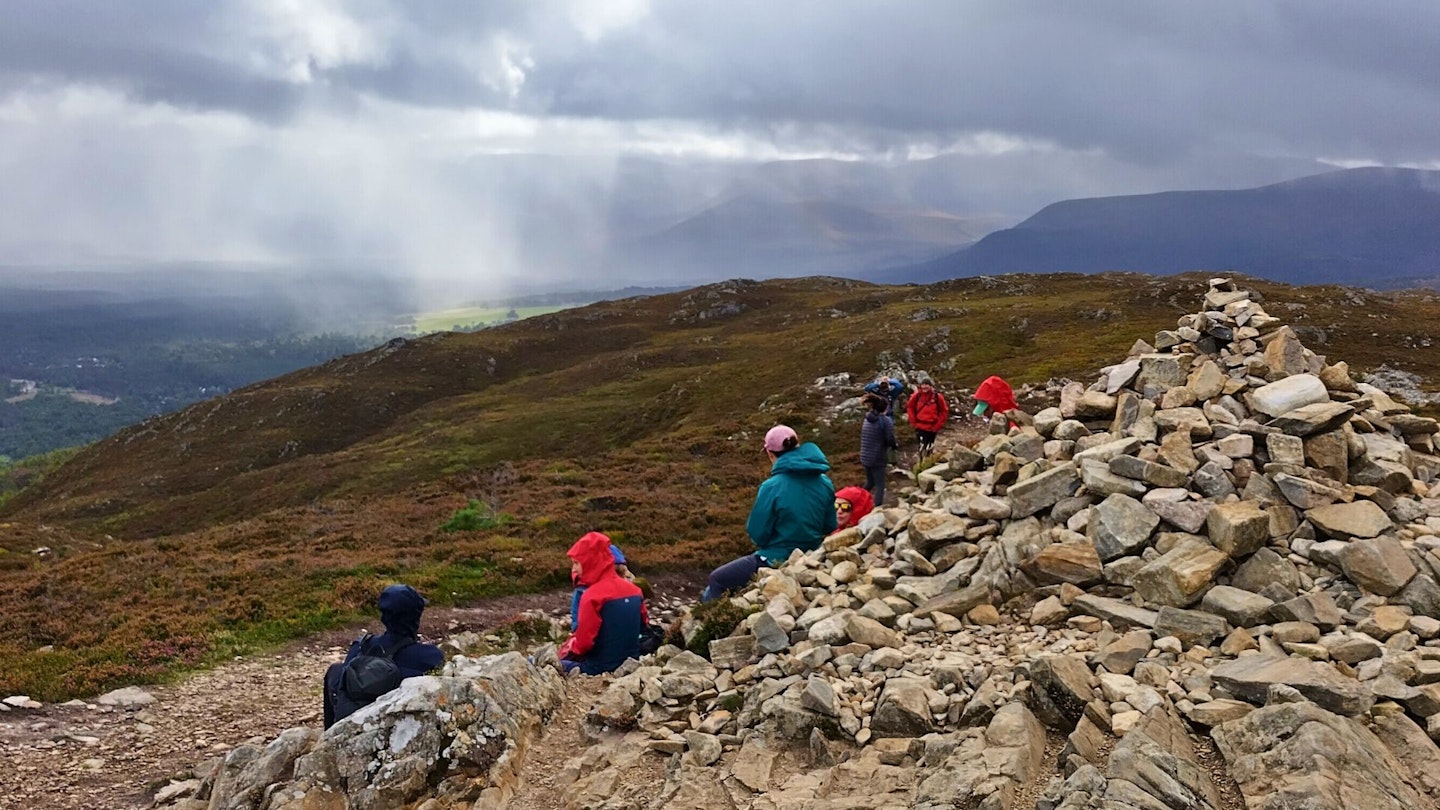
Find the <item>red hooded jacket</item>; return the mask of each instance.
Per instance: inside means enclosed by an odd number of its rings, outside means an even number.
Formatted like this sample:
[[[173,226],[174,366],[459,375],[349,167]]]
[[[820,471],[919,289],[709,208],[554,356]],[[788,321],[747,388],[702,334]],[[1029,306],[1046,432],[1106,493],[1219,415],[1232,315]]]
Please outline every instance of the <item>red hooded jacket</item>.
[[[1019,408],[1011,387],[1004,379],[997,376],[990,376],[983,381],[977,389],[974,398],[989,405],[993,413],[1002,413]]]
[[[580,538],[567,553],[570,558],[580,564],[581,569],[577,583],[586,588],[580,599],[579,620],[568,645],[569,650],[578,656],[583,656],[590,651],[601,628],[601,608],[611,600],[643,595],[640,589],[633,583],[616,573],[614,557],[610,549],[611,541],[607,535],[597,532],[590,532]],[[646,622],[645,609],[642,602],[642,623]]]
[[[906,410],[910,425],[915,429],[933,432],[937,432],[943,428],[948,419],[949,407],[945,397],[931,386],[923,385],[912,394],[907,403]]]
[[[860,487],[851,486],[843,488],[836,492],[835,496],[837,500],[843,499],[852,505],[849,521],[847,527],[856,525],[860,519],[869,514],[873,509],[873,498],[870,492]]]

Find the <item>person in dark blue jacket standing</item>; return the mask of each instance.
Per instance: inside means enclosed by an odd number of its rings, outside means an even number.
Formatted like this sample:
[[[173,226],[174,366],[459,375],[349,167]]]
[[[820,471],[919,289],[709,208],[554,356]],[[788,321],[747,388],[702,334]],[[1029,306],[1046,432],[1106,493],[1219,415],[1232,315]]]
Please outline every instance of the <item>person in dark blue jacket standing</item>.
[[[888,455],[890,450],[898,448],[892,417],[888,413],[888,403],[884,397],[867,393],[865,400],[868,408],[861,426],[860,461],[865,470],[866,478],[865,488],[870,492],[876,506],[883,506],[885,495],[885,481]]]
[[[338,685],[346,665],[362,653],[373,654],[378,650],[389,652],[401,679],[423,675],[444,664],[444,654],[436,645],[418,642],[421,615],[428,602],[410,585],[396,584],[383,589],[378,599],[380,618],[387,631],[379,636],[365,636],[352,643],[344,662],[331,665],[325,674],[324,725],[327,729],[359,706],[336,706],[337,696],[345,702]]]
[[[765,434],[764,449],[772,463],[770,475],[760,486],[746,525],[747,532],[757,551],[719,567],[712,572],[701,598],[708,601],[744,587],[762,566],[771,566],[784,562],[794,550],[809,551],[818,548],[824,537],[835,530],[837,523],[834,505],[835,489],[827,473],[831,467],[819,447],[812,443],[801,444],[794,430],[784,425],[776,425]]]

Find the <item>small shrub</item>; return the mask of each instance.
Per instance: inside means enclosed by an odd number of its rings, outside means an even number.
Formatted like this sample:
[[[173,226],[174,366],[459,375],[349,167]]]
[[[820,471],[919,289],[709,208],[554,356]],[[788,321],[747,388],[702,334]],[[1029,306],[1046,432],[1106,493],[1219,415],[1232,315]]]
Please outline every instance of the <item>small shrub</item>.
[[[939,454],[933,453],[916,462],[912,469],[912,473],[916,476],[933,466],[941,462]]]
[[[751,611],[738,605],[732,599],[717,599],[712,601],[698,604],[692,610],[692,620],[699,625],[687,647],[691,651],[708,659],[709,655],[709,646],[711,641],[728,637]]]
[[[497,628],[497,632],[512,634],[518,642],[556,641],[556,630],[549,618],[540,613],[526,612],[515,616]]]
[[[446,532],[489,530],[502,527],[512,522],[513,517],[504,513],[496,513],[487,505],[476,499],[470,499],[466,507],[457,510],[447,522],[439,528]]]

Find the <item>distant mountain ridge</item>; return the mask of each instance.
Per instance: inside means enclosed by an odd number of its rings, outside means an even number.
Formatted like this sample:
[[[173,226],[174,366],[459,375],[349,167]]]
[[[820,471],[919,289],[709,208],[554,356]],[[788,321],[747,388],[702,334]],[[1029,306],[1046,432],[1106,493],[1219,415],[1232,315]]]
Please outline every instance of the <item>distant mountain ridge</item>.
[[[875,281],[929,283],[940,279],[1015,272],[1101,272],[1137,269],[1162,274],[1199,270],[1233,270],[1295,284],[1344,283],[1391,289],[1440,280],[1440,171],[1360,167],[1250,189],[1231,191],[1187,191],[1069,200],[1051,204],[1014,227],[989,234],[971,246],[932,261],[868,275]]]

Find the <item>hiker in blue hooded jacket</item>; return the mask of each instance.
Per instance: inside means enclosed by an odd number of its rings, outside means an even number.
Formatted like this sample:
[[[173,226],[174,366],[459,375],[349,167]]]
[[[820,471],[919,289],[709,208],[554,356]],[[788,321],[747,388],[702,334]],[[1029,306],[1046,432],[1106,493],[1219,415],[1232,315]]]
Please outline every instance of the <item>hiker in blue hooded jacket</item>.
[[[444,654],[436,645],[418,642],[420,619],[427,602],[412,586],[397,584],[384,588],[378,599],[380,618],[387,631],[377,636],[366,635],[352,643],[344,662],[331,665],[327,670],[324,679],[324,728],[328,729],[336,722],[359,708],[344,692],[343,681],[346,667],[360,655],[388,654],[398,670],[401,679],[423,675],[444,664]]]
[[[779,424],[766,434],[764,448],[772,464],[770,476],[759,488],[745,528],[757,551],[716,568],[710,575],[701,601],[709,601],[744,587],[762,566],[772,566],[784,562],[794,550],[809,551],[818,548],[824,537],[836,530],[835,491],[827,472],[831,467],[820,448],[812,443],[801,444],[795,430]]]
[[[887,411],[893,416],[901,406],[904,400],[905,385],[899,379],[888,376],[884,376],[864,386],[864,392],[884,397],[887,401]]]

